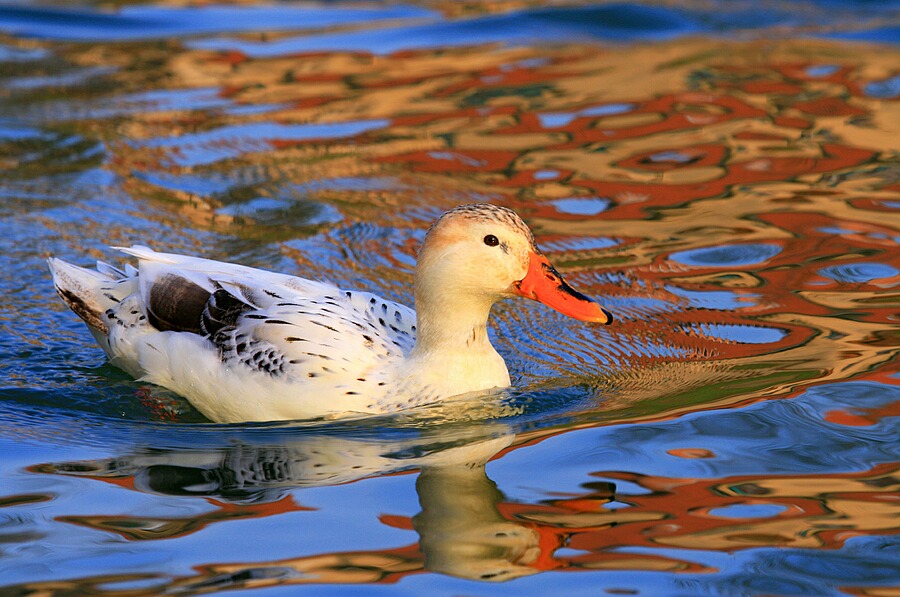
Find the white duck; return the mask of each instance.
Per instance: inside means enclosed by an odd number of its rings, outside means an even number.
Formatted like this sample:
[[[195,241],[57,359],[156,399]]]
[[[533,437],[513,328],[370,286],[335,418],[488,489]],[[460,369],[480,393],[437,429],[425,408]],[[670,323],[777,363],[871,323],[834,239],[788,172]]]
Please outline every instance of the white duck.
[[[431,226],[421,248],[415,274],[416,311],[366,292],[346,291],[329,284],[217,261],[157,252],[140,245],[120,250],[139,259],[138,268],[127,266],[124,272],[99,261],[95,272],[51,257],[49,263],[59,295],[86,323],[112,363],[144,381],[163,386],[187,398],[202,413],[215,422],[262,421],[388,413],[460,395],[510,386],[510,378],[504,361],[489,342],[486,326],[491,306],[501,298],[518,295],[540,301],[566,315],[585,322],[611,323],[610,313],[569,286],[535,245],[532,233],[512,210],[487,204],[471,204],[447,211]]]

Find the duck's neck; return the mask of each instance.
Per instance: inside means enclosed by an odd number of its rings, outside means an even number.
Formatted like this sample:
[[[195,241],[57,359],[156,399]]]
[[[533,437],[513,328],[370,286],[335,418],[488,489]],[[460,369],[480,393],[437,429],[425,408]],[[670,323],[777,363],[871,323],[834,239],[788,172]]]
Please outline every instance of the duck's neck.
[[[507,369],[503,360],[490,343],[487,331],[487,321],[493,301],[476,297],[462,297],[445,294],[437,296],[420,293],[417,288],[416,304],[417,310],[417,338],[415,346],[409,356],[407,372],[423,390],[446,396],[507,386],[510,382]]]
[[[468,353],[478,353],[493,352],[487,333],[487,324],[492,302],[471,297],[460,298],[449,295],[437,296],[429,296],[417,291],[416,298],[417,328],[417,337],[413,355],[417,357],[428,355],[440,357]]]

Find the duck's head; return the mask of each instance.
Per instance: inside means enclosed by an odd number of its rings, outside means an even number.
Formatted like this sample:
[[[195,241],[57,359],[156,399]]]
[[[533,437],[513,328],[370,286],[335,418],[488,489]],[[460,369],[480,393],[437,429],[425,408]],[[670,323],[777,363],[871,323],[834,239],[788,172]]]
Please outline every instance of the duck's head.
[[[480,203],[461,206],[446,212],[429,229],[420,252],[416,274],[417,309],[422,309],[420,303],[439,304],[455,303],[464,309],[470,303],[489,306],[502,297],[517,295],[536,300],[570,317],[583,321],[610,324],[613,316],[594,301],[570,287],[536,246],[531,231],[516,213],[503,207]]]

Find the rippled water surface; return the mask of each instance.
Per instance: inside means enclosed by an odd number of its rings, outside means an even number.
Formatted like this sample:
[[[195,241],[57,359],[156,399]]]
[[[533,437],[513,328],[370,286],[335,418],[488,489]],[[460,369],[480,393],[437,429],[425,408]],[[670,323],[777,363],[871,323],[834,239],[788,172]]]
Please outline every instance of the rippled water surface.
[[[477,2],[279,4],[16,2],[0,7],[0,580],[2,594],[193,594],[250,589],[266,594],[379,594],[895,595],[900,585],[900,446],[897,421],[900,410],[900,12],[892,2],[614,4]],[[465,410],[441,408],[351,422],[212,425],[177,395],[137,382],[107,364],[84,325],[57,298],[43,260],[51,254],[86,266],[96,259],[122,262],[109,246],[135,243],[332,281],[409,303],[416,250],[429,223],[446,208],[485,200],[516,209],[534,229],[538,242],[570,282],[616,312],[612,327],[579,324],[537,304],[509,301],[494,308],[492,336],[514,375],[515,390]]]

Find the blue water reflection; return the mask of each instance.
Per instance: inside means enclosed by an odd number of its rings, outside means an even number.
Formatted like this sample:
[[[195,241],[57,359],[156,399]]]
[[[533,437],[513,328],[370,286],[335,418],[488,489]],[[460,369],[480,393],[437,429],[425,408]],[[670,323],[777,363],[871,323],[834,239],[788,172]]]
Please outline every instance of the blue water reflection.
[[[687,328],[705,337],[733,342],[748,344],[762,344],[778,342],[787,335],[786,331],[778,328],[766,327],[759,325],[742,325],[711,323],[694,324]]]
[[[166,189],[191,193],[203,196],[208,196],[226,191],[234,183],[225,176],[214,177],[210,176],[184,175],[175,175],[164,172],[150,172],[136,171],[132,173],[135,178],[154,186]]]
[[[866,382],[846,382],[812,387],[794,399],[764,402],[739,409],[691,414],[676,420],[649,424],[624,425],[582,432],[581,437],[562,436],[548,440],[527,454],[516,452],[505,457],[504,463],[514,468],[516,460],[526,457],[552,477],[541,481],[542,486],[571,487],[571,472],[592,461],[601,470],[637,470],[648,475],[668,476],[676,466],[679,476],[711,478],[739,475],[783,474],[865,470],[880,463],[891,463],[900,460],[900,443],[893,441],[898,418],[894,416],[864,427],[851,427],[827,421],[825,414],[833,410],[880,407],[900,401],[900,386]],[[712,453],[712,458],[686,459],[671,455],[669,451],[699,446]],[[567,463],[558,462],[556,454],[569,454]],[[628,495],[624,484],[619,495]]]
[[[830,266],[819,270],[820,274],[838,282],[847,283],[864,283],[883,278],[891,278],[900,274],[900,270],[887,264],[875,263],[853,263]]]
[[[723,571],[721,577],[713,580],[711,590],[724,594],[731,590],[753,594],[794,595],[818,595],[827,596],[847,595],[842,588],[856,586],[891,587],[896,579],[896,559],[900,553],[900,544],[887,538],[881,539],[861,538],[850,540],[843,549],[832,553],[815,550],[797,550],[789,552],[775,549],[766,549],[738,555]]]
[[[778,245],[758,243],[760,244],[744,244],[726,245],[696,249],[672,253],[669,258],[675,262],[698,267],[740,267],[761,264],[779,254],[782,249]]]
[[[633,4],[616,4],[607,6],[591,6],[572,8],[536,9],[459,21],[433,21],[426,24],[374,29],[363,32],[343,32],[296,37],[262,43],[223,38],[201,40],[191,44],[194,48],[212,50],[232,49],[257,58],[286,55],[301,52],[340,51],[365,52],[377,55],[422,48],[473,45],[492,43],[516,44],[531,43],[537,40],[557,41],[599,38],[623,41],[630,40],[662,40],[699,31],[699,26],[683,13],[665,8]]]
[[[40,60],[48,57],[50,52],[41,48],[19,48],[0,43],[0,61],[11,63],[33,61]]]
[[[28,139],[41,139],[48,140],[52,138],[52,134],[37,128],[26,126],[22,124],[10,123],[0,120],[0,139],[16,141]]]
[[[884,99],[893,99],[900,96],[900,76],[895,76],[879,81],[868,83],[864,88],[864,92],[869,96]],[[900,30],[897,34],[900,35]]]
[[[97,66],[99,67],[88,67],[72,71],[59,75],[40,76],[23,78],[19,78],[13,81],[9,81],[5,83],[7,88],[17,90],[36,90],[48,87],[65,87],[70,86],[83,85],[92,79],[96,79],[115,72],[117,70],[113,67]]]
[[[599,117],[617,115],[626,113],[634,109],[634,104],[606,104],[584,108],[580,110],[572,112],[557,112],[539,113],[537,116],[543,128],[556,128],[568,126],[575,118],[587,117],[595,118]]]
[[[708,514],[712,516],[728,518],[765,518],[774,517],[786,511],[788,507],[772,504],[737,504],[709,510]]]
[[[345,122],[305,124],[250,123],[223,127],[206,132],[189,134],[178,137],[162,137],[138,143],[141,147],[154,148],[174,148],[168,157],[175,164],[182,166],[192,166],[205,165],[249,153],[264,151],[270,149],[272,141],[298,141],[312,139],[334,139],[352,136],[385,126],[388,122],[383,119]]]
[[[181,36],[239,31],[315,29],[372,23],[371,21],[410,18],[435,17],[435,12],[426,9],[407,5],[369,7],[359,6],[351,8],[277,5],[263,6],[225,6],[219,5],[171,8],[148,5],[124,6],[114,13],[77,9],[41,7],[23,5],[0,7],[0,27],[10,34],[75,41],[122,40],[138,40],[158,37]]]
[[[822,65],[813,65],[806,68],[805,73],[809,76],[818,78],[822,78],[830,76],[834,74],[840,70],[840,66],[832,64],[826,64]]]
[[[589,198],[585,197],[574,197],[559,199],[550,202],[558,212],[566,214],[577,215],[593,216],[607,210],[611,204],[610,200],[606,198],[600,197]]]
[[[688,301],[688,305],[695,308],[732,311],[741,308],[751,307],[757,303],[758,294],[745,292],[738,293],[731,291],[693,291],[675,286],[669,285],[666,290]]]
[[[892,17],[891,2],[848,6],[845,2],[831,3],[819,0],[812,11],[785,5],[764,11],[720,4],[713,7],[689,6],[680,9],[632,3],[619,3],[600,6],[534,8],[508,14],[488,15],[457,21],[444,21],[436,11],[413,5],[340,5],[324,7],[279,5],[235,7],[218,5],[176,8],[145,6],[125,6],[113,13],[86,10],[28,6],[8,6],[0,8],[0,28],[10,34],[72,41],[129,40],[235,32],[305,30],[314,31],[410,20],[421,24],[290,38],[261,43],[219,37],[193,43],[195,48],[234,49],[256,57],[326,50],[363,51],[379,54],[416,48],[489,43],[517,43],[554,40],[603,39],[622,41],[659,40],[700,33],[727,34],[736,30],[765,30],[780,26],[806,26],[822,36],[898,43],[897,27],[880,26],[879,19]],[[868,19],[873,25],[858,25]]]

